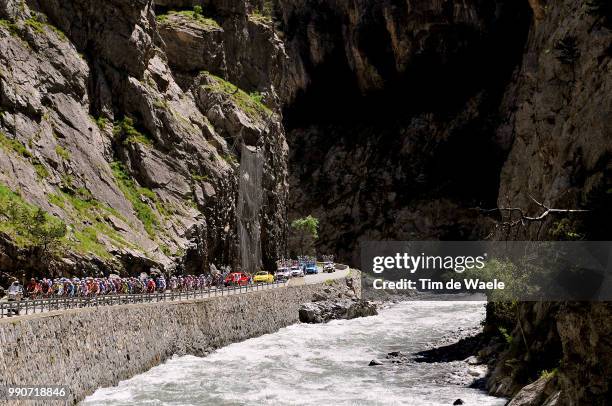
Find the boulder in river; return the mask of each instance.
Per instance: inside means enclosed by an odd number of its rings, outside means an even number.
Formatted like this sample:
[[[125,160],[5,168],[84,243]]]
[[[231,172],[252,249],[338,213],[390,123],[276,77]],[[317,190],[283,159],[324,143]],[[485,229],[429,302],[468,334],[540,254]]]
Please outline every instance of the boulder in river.
[[[323,323],[335,319],[351,319],[359,317],[363,317],[377,315],[376,305],[367,301],[355,299],[342,299],[338,300],[329,300],[305,303],[299,308],[299,318],[301,322],[308,323]]]
[[[373,361],[372,359],[368,365],[369,366],[374,366],[383,365],[382,362],[379,361],[375,359],[373,359]]]

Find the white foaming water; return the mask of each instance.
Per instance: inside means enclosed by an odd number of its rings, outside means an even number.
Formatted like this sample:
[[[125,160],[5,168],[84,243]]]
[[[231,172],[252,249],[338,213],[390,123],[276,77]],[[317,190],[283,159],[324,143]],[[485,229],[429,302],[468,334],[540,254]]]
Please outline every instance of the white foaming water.
[[[122,382],[116,387],[100,389],[83,401],[83,405],[391,405],[451,405],[459,397],[468,405],[504,405],[506,400],[487,396],[484,392],[448,382],[459,375],[464,379],[466,366],[463,362],[392,364],[369,367],[368,362],[374,358],[383,359],[390,350],[411,353],[427,349],[429,344],[462,327],[476,326],[484,317],[484,304],[479,302],[427,302],[416,301],[397,304],[381,311],[378,316],[349,320],[339,320],[321,325],[297,324],[273,333],[224,347],[203,358],[191,356],[176,357],[142,374]]]

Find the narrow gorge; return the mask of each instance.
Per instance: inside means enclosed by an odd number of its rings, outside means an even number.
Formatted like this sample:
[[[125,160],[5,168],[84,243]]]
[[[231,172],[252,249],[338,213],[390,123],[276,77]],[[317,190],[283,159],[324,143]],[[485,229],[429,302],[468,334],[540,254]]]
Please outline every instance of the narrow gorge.
[[[380,0],[0,0],[0,287],[11,277],[105,274],[134,275],[156,269],[169,273],[208,273],[212,265],[238,267],[239,243],[237,217],[241,147],[257,147],[263,155],[261,229],[262,263],[268,271],[286,254],[290,220],[312,214],[320,220],[317,251],[336,255],[338,261],[359,267],[359,243],[370,240],[611,240],[612,223],[612,74],[612,10],[607,0]],[[517,311],[522,322],[505,318],[503,308],[489,305],[485,330],[505,326],[513,344],[501,349],[486,388],[491,394],[507,397],[533,395],[532,403],[515,401],[514,405],[605,405],[609,400],[612,369],[612,305],[605,303],[521,303]],[[586,210],[576,215],[548,215],[536,222],[525,221],[503,207],[537,217],[547,208]]]

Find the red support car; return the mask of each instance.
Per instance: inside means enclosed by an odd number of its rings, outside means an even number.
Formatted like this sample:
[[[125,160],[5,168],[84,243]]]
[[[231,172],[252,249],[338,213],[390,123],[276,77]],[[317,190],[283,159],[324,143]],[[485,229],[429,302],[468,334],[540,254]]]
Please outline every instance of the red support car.
[[[249,283],[250,279],[250,278],[247,274],[240,272],[234,272],[232,273],[231,273],[225,278],[224,283],[225,286],[245,286]]]

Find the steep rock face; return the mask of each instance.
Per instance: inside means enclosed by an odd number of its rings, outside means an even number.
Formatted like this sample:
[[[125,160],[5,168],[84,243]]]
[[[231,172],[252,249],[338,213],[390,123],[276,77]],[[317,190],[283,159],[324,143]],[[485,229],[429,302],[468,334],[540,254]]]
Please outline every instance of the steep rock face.
[[[609,240],[612,217],[611,171],[612,145],[610,121],[612,112],[610,63],[612,38],[609,9],[597,8],[597,2],[564,1],[549,7],[540,7],[530,31],[522,64],[506,93],[502,106],[504,121],[497,131],[498,138],[512,143],[511,150],[501,172],[498,207],[519,207],[532,216],[545,211],[531,197],[548,207],[564,209],[586,209],[585,213],[570,215],[550,215],[540,223],[528,223],[523,227],[499,229],[496,238],[525,239],[566,239]],[[556,404],[605,404],[609,398],[610,354],[610,307],[604,303],[583,303],[540,304],[526,303],[519,307],[520,323],[514,330],[513,341],[527,344],[510,350],[503,355],[489,384],[493,392],[512,396],[524,385],[538,377],[532,375],[542,370],[556,370],[556,379],[546,386],[546,396],[553,396]],[[531,6],[538,8],[542,4],[534,1]]]
[[[261,1],[192,0],[188,1],[172,0],[155,0],[159,14],[169,9],[168,13],[157,17],[161,36],[165,43],[170,64],[181,82],[189,83],[188,78],[202,70],[221,76],[245,90],[261,92],[269,105],[278,106],[283,102],[292,99],[297,91],[305,86],[307,77],[302,65],[293,61],[285,48],[285,44],[271,16],[272,10]],[[194,17],[192,9],[197,6],[203,7],[205,16]]]
[[[309,85],[286,111],[291,170],[290,218],[312,213],[320,218],[322,226],[319,250],[333,252],[344,260],[358,264],[358,241],[366,239],[470,239],[483,233],[483,224],[471,207],[496,204],[499,170],[508,147],[499,143],[495,135],[497,108],[504,87],[521,56],[529,13],[526,3],[499,1],[484,4],[480,2],[418,1],[408,3],[347,1],[317,2],[316,6],[307,6],[301,1],[280,1],[287,49],[308,73]],[[313,115],[319,117],[316,126],[308,118]]]
[[[582,304],[571,303],[564,304],[557,320],[557,326],[563,349],[562,367],[558,375],[561,400],[568,404],[604,404],[610,400],[610,375],[612,371],[612,361],[610,355],[612,351],[612,325],[610,321],[612,317],[612,307],[610,303]]]
[[[262,212],[264,261],[269,265],[278,257],[284,241],[286,182],[286,146],[278,115],[237,87],[206,73],[196,72],[184,90],[178,85],[165,53],[166,45],[159,34],[152,1],[94,3],[75,1],[4,2],[0,10],[0,54],[2,69],[0,90],[1,126],[3,141],[0,181],[22,195],[23,199],[60,218],[69,225],[67,244],[70,248],[70,258],[50,265],[61,268],[137,271],[151,266],[200,272],[206,270],[209,262],[230,262],[235,256],[235,207],[237,195],[238,146],[243,142],[262,147],[266,161],[263,180],[268,211]],[[9,270],[33,265],[3,254],[3,261]],[[259,70],[254,63],[241,71]]]
[[[590,239],[605,239],[610,237],[609,228],[612,220],[608,210],[612,202],[611,188],[612,134],[612,78],[610,74],[612,34],[606,24],[606,18],[588,2],[565,1],[547,9],[532,26],[520,70],[507,91],[502,110],[504,121],[498,131],[498,139],[512,141],[511,151],[502,169],[498,202],[500,207],[521,207],[533,213],[541,212],[530,196],[550,207],[589,209],[591,213],[577,218],[571,231],[582,232],[589,230]],[[539,238],[563,236],[545,234],[560,219],[551,216],[540,231]],[[539,225],[525,229],[525,234],[517,238],[538,238]]]

